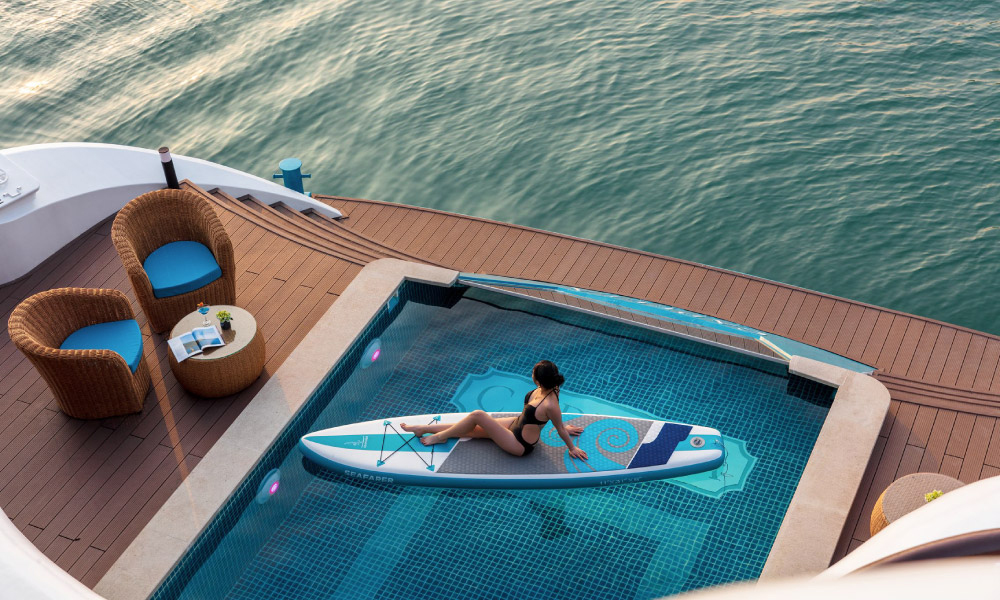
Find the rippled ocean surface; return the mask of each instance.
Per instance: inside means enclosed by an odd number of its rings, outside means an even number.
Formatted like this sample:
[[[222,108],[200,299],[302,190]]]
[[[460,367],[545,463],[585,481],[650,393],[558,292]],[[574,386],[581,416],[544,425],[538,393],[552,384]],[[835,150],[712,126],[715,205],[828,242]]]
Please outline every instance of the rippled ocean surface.
[[[93,141],[155,147],[160,145],[267,177],[286,155],[303,158],[313,191],[420,205],[513,222],[690,259],[1000,334],[1000,6],[997,2],[796,0],[612,1],[310,0],[291,2],[221,0],[5,2],[0,3],[0,147],[56,141]]]

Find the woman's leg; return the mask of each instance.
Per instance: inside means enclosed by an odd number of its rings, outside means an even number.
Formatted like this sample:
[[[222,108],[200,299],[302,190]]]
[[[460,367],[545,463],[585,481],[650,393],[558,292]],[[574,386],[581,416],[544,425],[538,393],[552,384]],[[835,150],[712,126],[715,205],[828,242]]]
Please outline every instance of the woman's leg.
[[[452,423],[435,424],[425,425],[408,425],[404,423],[399,424],[403,430],[414,434],[418,437],[428,433],[436,433],[444,431],[453,425]]]
[[[476,410],[454,424],[429,426],[423,432],[434,434],[420,439],[426,445],[442,443],[453,437],[474,437],[489,438],[507,452],[519,456],[523,454],[524,449],[508,428],[514,417],[495,419],[483,410]],[[404,429],[419,435],[417,431],[421,426],[404,426]],[[431,427],[438,430],[432,432]]]
[[[443,432],[461,422],[454,423],[443,423],[424,425],[408,425],[402,422],[400,425],[403,430],[414,434],[419,437],[429,433],[432,434]],[[448,436],[450,437],[456,437],[489,438],[488,433],[477,424],[474,429],[467,434],[456,436]],[[510,425],[517,417],[502,417],[493,419],[504,427],[509,429]]]

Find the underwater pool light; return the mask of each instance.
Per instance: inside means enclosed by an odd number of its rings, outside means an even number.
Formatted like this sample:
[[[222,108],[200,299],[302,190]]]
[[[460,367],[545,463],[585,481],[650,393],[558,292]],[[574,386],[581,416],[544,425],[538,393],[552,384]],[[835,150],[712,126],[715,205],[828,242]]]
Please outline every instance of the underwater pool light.
[[[367,368],[370,366],[380,358],[381,354],[381,341],[377,338],[368,344],[362,354],[359,365],[363,369]]]
[[[280,470],[276,468],[272,470],[264,477],[259,486],[256,496],[256,502],[259,504],[264,504],[278,491],[280,484]]]

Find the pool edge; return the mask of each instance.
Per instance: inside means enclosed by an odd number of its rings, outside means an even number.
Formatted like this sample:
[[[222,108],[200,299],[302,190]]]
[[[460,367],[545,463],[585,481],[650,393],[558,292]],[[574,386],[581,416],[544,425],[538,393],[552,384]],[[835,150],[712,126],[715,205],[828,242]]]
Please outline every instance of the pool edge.
[[[366,265],[314,326],[231,425],[96,585],[93,590],[109,600],[133,600],[149,597],[173,568],[302,405],[405,280],[448,287],[458,278],[458,271],[385,257]]]
[[[789,373],[837,388],[837,393],[799,481],[758,581],[766,581],[794,576],[816,575],[830,565],[890,405],[890,392],[873,377],[800,356],[793,356],[789,365]]]

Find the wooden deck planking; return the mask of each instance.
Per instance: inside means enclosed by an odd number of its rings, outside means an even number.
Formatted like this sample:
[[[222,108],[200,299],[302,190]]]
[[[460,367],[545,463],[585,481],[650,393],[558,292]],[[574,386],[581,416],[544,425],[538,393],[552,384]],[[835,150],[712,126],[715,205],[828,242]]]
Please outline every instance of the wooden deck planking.
[[[853,326],[847,322],[848,314],[851,309],[857,309],[854,318],[860,321],[860,316],[863,309],[857,305],[853,305],[847,302],[836,302],[829,316],[820,333],[816,343],[819,347],[834,348],[838,339],[850,339],[853,335],[856,324],[856,320]],[[844,354],[843,349],[838,354]]]
[[[895,328],[897,320],[902,327],[903,331],[898,341],[892,337],[894,332],[890,328],[890,339],[883,348],[883,353],[891,352],[886,358],[891,359],[882,370],[892,374],[905,375],[909,368],[922,333],[925,326],[925,322],[903,318],[897,316],[893,324]],[[890,346],[890,340],[896,343]],[[880,355],[880,362],[883,356]]]
[[[802,291],[798,290],[790,290],[790,293],[782,308],[780,308],[772,330],[771,331],[780,335],[787,335],[809,295]]]
[[[604,270],[592,284],[600,290],[616,290],[621,288],[626,278],[638,261],[640,257],[633,253],[629,253],[622,250],[615,250],[614,256],[609,261]]]
[[[576,243],[582,247],[582,251],[577,254],[575,259],[568,269],[562,270],[558,269],[553,275],[554,280],[567,285],[575,286],[591,264],[600,254],[603,249],[597,246],[588,244],[581,242]],[[607,258],[605,254],[603,261]]]
[[[746,322],[750,312],[755,304],[764,286],[763,282],[752,280],[748,282],[740,299],[733,308],[732,312],[728,314],[727,318],[732,321],[742,323]]]
[[[478,271],[486,273],[498,273],[507,272],[515,257],[519,255],[530,234],[523,230],[518,230],[512,229],[503,233],[498,242],[496,251],[492,252],[478,268]],[[499,269],[498,267],[505,263],[509,266],[505,269]]]
[[[943,333],[941,326],[934,323],[925,323],[919,339],[916,343],[912,357],[908,368],[902,369],[900,373],[912,379],[923,380],[929,362],[931,357],[931,350],[937,344]],[[950,346],[950,338],[947,341]]]
[[[919,406],[910,434],[906,443],[923,449],[926,448],[935,421],[938,413],[939,409],[927,406]]]
[[[714,315],[724,319],[734,311],[745,293],[750,280],[745,277],[737,277],[732,283],[724,296],[720,305],[714,312]]]
[[[942,328],[934,345],[929,352],[929,357],[924,372],[918,377],[913,377],[935,383],[940,381],[945,372],[945,367],[951,354],[960,352],[963,358],[970,340],[965,339],[965,345],[959,350],[955,348],[956,336],[958,332],[952,328]],[[958,365],[956,365],[954,379],[957,378]]]
[[[701,280],[698,288],[689,303],[693,311],[698,312],[703,312],[707,303],[712,297],[713,292],[723,274],[715,270],[709,270]],[[623,293],[627,288],[627,279],[622,288]],[[634,291],[634,287],[626,293],[631,296]]]
[[[961,457],[965,454],[976,418],[976,415],[969,413],[959,413],[957,417],[946,447],[945,454],[957,457]]]
[[[0,450],[0,503],[17,526],[28,533],[39,548],[84,582],[96,582],[245,405],[253,394],[210,401],[193,398],[181,389],[167,367],[164,336],[150,335],[143,315],[136,306],[137,317],[144,329],[145,353],[154,384],[142,413],[130,417],[88,422],[71,419],[54,409],[54,398],[32,367],[14,348],[4,329],[0,342],[3,394],[0,399],[3,435]],[[361,268],[285,240],[240,216],[230,216],[224,220],[237,252],[238,303],[251,308],[268,340],[268,368],[256,388],[272,373],[286,356],[336,298],[329,289],[341,291]],[[16,302],[36,291],[65,286],[116,287],[135,300],[109,237],[93,232],[75,240],[25,279],[0,289],[8,315]]]
[[[754,328],[758,328],[769,306],[771,305],[775,295],[779,290],[778,286],[765,282],[745,319],[745,324]]]
[[[463,271],[474,271],[473,262],[476,266],[480,265],[488,252],[484,248],[491,238],[496,230],[496,226],[488,223],[482,226],[474,235],[470,237],[467,244],[460,249],[458,254],[449,261],[447,257],[443,260],[444,264],[454,264],[457,269]]]
[[[866,314],[871,313],[870,322],[866,323],[865,330],[870,333],[870,328],[874,323],[875,317],[875,313],[868,308],[856,305],[851,305],[846,312],[842,326],[833,339],[831,347],[834,352],[842,355],[855,357],[855,359],[859,359],[861,355],[861,351],[850,352],[852,343],[864,321]]]
[[[643,273],[637,282],[634,289],[633,295],[642,298],[646,298],[656,282],[660,280],[663,273],[672,263],[662,260],[652,259],[650,264]]]
[[[896,472],[893,478],[894,480],[917,472],[924,452],[924,448],[917,446],[906,444]]]
[[[959,477],[963,482],[970,483],[979,479],[983,468],[991,439],[995,428],[997,418],[977,415],[970,436],[969,443],[963,456],[963,462]]]
[[[530,245],[526,249],[524,254],[512,266],[510,271],[512,276],[531,279],[531,275],[537,272],[539,266],[550,260],[561,240],[552,236],[539,234],[534,238],[541,241],[540,245],[536,248]]]
[[[807,330],[814,319],[814,316],[820,308],[821,297],[815,294],[806,294],[793,319],[784,332],[778,331],[784,335],[796,339],[803,340]],[[827,315],[823,315],[824,321]]]
[[[805,342],[816,346],[824,329],[834,313],[837,303],[836,299],[821,297],[813,314],[801,338]]]
[[[766,309],[763,316],[758,324],[758,328],[768,331],[776,332],[779,319],[790,311],[789,301],[794,290],[786,287],[780,287],[775,293],[771,303]]]
[[[605,249],[603,260],[599,261],[595,258],[582,277],[580,281],[581,286],[589,289],[604,290],[607,282],[611,276],[615,274],[617,268],[626,255],[626,253],[617,249]]]
[[[898,319],[892,314],[880,312],[866,342],[864,340],[864,349],[861,354],[861,362],[870,365],[884,365],[887,361],[881,361],[882,351],[886,349],[886,344],[890,344],[897,350],[906,330],[903,318]],[[897,327],[898,336],[893,340],[893,326]],[[854,340],[859,340],[859,336],[855,334]],[[898,320],[899,326],[895,325]],[[851,341],[852,345],[856,342]]]

